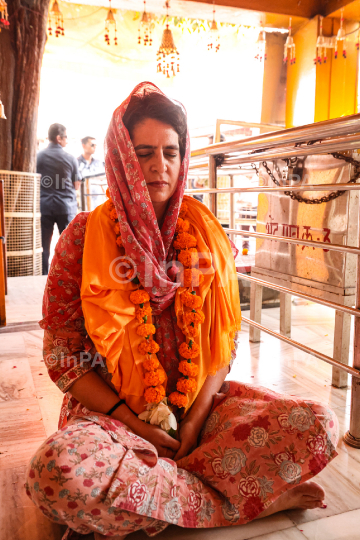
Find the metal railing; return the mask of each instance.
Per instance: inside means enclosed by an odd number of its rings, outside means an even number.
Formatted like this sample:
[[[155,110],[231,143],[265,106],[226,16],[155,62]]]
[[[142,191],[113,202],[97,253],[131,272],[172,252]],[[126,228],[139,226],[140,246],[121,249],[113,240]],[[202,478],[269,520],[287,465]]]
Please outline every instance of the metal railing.
[[[209,194],[209,208],[216,216],[216,195],[222,193],[230,193],[230,212],[234,209],[233,194],[238,193],[246,193],[257,192],[261,193],[315,191],[345,191],[360,190],[360,184],[348,184],[288,185],[269,187],[241,187],[217,188],[217,176],[242,174],[246,165],[251,172],[251,164],[267,160],[282,159],[316,154],[360,149],[360,114],[346,117],[256,136],[230,142],[217,143],[192,152],[189,171],[193,176],[208,174],[210,188],[186,190],[186,194]],[[244,274],[237,275],[255,285],[259,285],[321,304],[341,312],[355,316],[353,368],[279,333],[271,330],[251,319],[243,317],[243,321],[251,326],[269,334],[352,375],[350,423],[350,428],[345,437],[346,443],[360,449],[360,270],[360,246],[355,247],[254,232],[235,230],[232,225],[234,221],[230,213],[230,228],[225,230],[228,234],[272,240],[278,242],[283,242],[353,254],[357,256],[357,275],[355,309],[341,304],[310,295]]]

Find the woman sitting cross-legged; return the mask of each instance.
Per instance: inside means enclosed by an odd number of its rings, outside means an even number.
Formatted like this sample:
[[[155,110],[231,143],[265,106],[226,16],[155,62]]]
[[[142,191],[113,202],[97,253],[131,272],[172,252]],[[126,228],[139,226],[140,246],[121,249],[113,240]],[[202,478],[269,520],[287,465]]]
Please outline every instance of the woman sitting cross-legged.
[[[326,406],[244,383],[226,380],[235,351],[236,333],[241,329],[238,285],[231,245],[219,222],[201,202],[184,195],[189,159],[189,140],[184,109],[150,83],[141,83],[114,112],[106,138],[106,170],[109,200],[90,213],[80,213],[60,236],[50,270],[44,297],[44,358],[51,378],[65,394],[58,431],[42,444],[28,466],[26,489],[29,496],[49,519],[68,526],[65,538],[79,538],[94,531],[96,539],[107,537],[121,538],[141,528],[152,537],[173,523],[185,528],[233,527],[288,508],[313,508],[323,506],[324,490],[311,480],[335,457],[338,436],[336,415]]]

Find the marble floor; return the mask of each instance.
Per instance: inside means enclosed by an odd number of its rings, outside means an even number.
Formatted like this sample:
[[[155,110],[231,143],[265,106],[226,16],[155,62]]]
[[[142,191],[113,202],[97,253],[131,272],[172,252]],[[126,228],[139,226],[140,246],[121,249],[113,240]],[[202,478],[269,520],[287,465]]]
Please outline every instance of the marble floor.
[[[48,377],[42,358],[42,333],[33,323],[41,317],[41,297],[45,278],[10,278],[7,311],[10,332],[4,333],[0,328],[0,540],[60,540],[64,529],[47,520],[26,496],[23,487],[25,468],[34,451],[48,435],[55,431],[62,395]],[[207,530],[183,529],[171,526],[158,536],[159,540],[283,540],[360,540],[360,451],[347,446],[341,438],[338,449],[339,455],[317,478],[327,492],[327,508],[305,511],[295,510],[282,513],[242,526]],[[260,343],[252,344],[248,342],[248,326],[244,323],[240,338],[237,357],[231,372],[230,378],[267,386],[275,390],[328,402],[336,412],[340,421],[341,435],[349,428],[350,390],[332,388],[330,366],[263,333]],[[332,310],[313,304],[292,306],[292,338],[332,356],[334,315]],[[279,329],[279,308],[264,309],[262,323],[273,330]],[[146,534],[139,532],[130,536],[129,540],[146,540]],[[31,330],[22,331],[15,325],[32,322]]]

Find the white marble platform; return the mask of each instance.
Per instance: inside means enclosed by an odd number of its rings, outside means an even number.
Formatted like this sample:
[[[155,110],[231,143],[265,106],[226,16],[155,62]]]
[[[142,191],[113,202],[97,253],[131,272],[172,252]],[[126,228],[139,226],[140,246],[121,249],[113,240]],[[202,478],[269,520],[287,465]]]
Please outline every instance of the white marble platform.
[[[56,429],[62,395],[48,377],[42,358],[42,330],[0,334],[0,540],[61,540],[63,529],[48,521],[26,496],[23,489],[25,467],[32,454],[42,441]],[[206,530],[182,529],[172,526],[157,537],[161,540],[360,540],[360,451],[349,447],[341,439],[338,450],[339,455],[317,478],[327,491],[327,508],[304,511],[288,511],[242,526]],[[342,434],[348,429],[350,400],[350,390],[330,387],[332,367],[263,333],[260,343],[250,344],[248,340],[248,327],[244,323],[237,355],[230,378],[262,385],[273,389],[330,403],[338,415]],[[292,326],[293,338],[317,349],[326,354],[332,355],[334,312],[324,307],[311,304],[292,307]],[[40,278],[13,278],[9,280],[8,313],[13,323],[41,318],[41,298],[45,280]],[[262,324],[278,331],[279,308],[263,310]],[[141,531],[130,536],[128,540],[146,540],[147,536]]]

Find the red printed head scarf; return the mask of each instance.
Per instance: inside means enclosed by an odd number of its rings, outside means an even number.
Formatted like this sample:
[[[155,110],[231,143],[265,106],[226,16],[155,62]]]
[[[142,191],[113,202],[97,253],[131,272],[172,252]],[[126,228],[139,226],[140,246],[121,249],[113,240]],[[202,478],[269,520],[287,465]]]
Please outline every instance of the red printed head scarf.
[[[165,220],[160,230],[142,171],[139,163],[128,131],[123,122],[123,117],[133,95],[142,96],[147,95],[152,92],[164,95],[158,87],[148,81],[138,84],[125,101],[114,111],[105,140],[105,169],[110,192],[118,217],[122,240],[126,255],[133,261],[140,282],[150,295],[152,308],[155,315],[160,313],[173,302],[176,290],[180,284],[171,280],[171,270],[167,272],[167,268],[176,257],[172,245],[177,220],[185,189],[189,160],[190,147],[189,134],[187,134],[185,155],[182,161],[176,189],[168,204]],[[180,107],[185,111],[181,104],[175,103]]]

